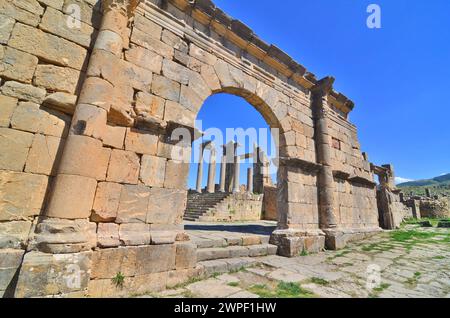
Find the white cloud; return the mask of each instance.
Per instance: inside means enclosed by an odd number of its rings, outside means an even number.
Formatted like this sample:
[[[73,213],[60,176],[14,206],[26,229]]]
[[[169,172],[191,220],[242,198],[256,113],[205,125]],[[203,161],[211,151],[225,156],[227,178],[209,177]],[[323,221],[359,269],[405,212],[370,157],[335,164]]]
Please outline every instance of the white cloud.
[[[414,181],[413,179],[409,179],[400,177],[396,177],[395,179],[395,183],[398,184],[407,182]]]

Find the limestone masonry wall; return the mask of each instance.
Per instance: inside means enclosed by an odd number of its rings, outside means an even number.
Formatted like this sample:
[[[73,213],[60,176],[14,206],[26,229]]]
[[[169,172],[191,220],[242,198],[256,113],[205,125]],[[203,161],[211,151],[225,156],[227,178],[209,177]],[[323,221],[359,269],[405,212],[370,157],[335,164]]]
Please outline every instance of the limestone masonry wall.
[[[71,296],[107,296],[160,290],[202,273],[196,263],[195,250],[183,230],[182,219],[186,207],[187,183],[191,143],[180,143],[170,137],[176,128],[183,127],[195,136],[194,121],[204,101],[213,94],[225,92],[243,97],[259,111],[271,127],[280,129],[280,160],[277,204],[279,225],[273,238],[286,256],[294,256],[300,249],[323,250],[326,233],[330,248],[342,247],[335,237],[342,232],[379,231],[375,189],[369,163],[360,150],[356,129],[346,118],[354,104],[331,87],[335,79],[327,78],[320,80],[274,45],[266,44],[241,22],[229,17],[209,1],[67,0],[0,0],[0,191],[0,295],[23,297],[54,295]],[[79,284],[67,284],[68,269],[76,265]],[[119,273],[125,277],[125,287],[118,289],[111,280]]]

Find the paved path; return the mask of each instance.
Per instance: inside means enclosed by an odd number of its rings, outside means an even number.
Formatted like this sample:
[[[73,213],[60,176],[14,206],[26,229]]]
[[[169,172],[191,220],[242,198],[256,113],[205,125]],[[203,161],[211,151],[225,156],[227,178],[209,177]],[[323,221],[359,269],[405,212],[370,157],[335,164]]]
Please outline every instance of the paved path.
[[[349,245],[346,249],[339,251],[328,251],[313,255],[299,256],[295,258],[285,258],[277,256],[258,257],[258,265],[238,272],[220,275],[201,281],[193,282],[174,290],[167,290],[156,297],[220,297],[243,298],[271,296],[288,297],[362,297],[450,297],[450,229],[424,229],[409,225],[406,229],[394,232],[386,232],[361,242]],[[202,234],[213,235],[215,231],[201,230]]]
[[[205,240],[224,239],[230,240],[235,239],[239,239],[246,236],[252,236],[257,235],[263,237],[263,241],[268,241],[272,232],[276,229],[277,223],[273,221],[258,221],[252,222],[230,223],[210,223],[190,222],[184,221],[185,230],[189,235],[191,239],[195,244]]]

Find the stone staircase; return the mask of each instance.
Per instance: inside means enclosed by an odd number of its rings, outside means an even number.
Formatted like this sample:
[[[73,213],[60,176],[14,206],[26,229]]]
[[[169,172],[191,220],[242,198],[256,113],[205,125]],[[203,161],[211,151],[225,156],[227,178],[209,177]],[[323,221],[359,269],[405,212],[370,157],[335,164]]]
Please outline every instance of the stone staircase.
[[[251,236],[244,236],[240,238],[224,239],[207,239],[193,242],[197,245],[197,262],[204,270],[204,276],[209,277],[218,274],[234,271],[238,271],[244,268],[257,264],[259,257],[271,255],[276,255],[278,246],[269,244],[269,236],[259,235],[253,235]]]
[[[184,216],[184,220],[189,221],[197,221],[209,211],[213,209],[230,195],[230,193],[206,193],[188,192],[187,206],[186,211]]]

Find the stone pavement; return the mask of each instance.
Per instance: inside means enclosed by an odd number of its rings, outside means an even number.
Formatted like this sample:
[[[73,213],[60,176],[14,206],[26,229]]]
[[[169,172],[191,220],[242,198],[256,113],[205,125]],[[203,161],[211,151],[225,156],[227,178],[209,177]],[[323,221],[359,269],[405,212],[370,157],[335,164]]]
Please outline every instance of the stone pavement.
[[[392,232],[385,232],[366,240],[353,244],[340,251],[328,251],[313,255],[307,255],[290,258],[271,256],[257,258],[257,264],[249,268],[226,274],[216,275],[204,280],[192,282],[153,296],[159,297],[192,297],[197,298],[212,297],[247,298],[286,295],[279,292],[280,282],[289,283],[281,286],[296,287],[300,292],[297,297],[323,297],[356,298],[379,297],[387,298],[410,297],[450,297],[450,229],[428,229],[408,226],[404,229]],[[273,294],[267,294],[267,290],[271,290]]]
[[[277,223],[273,221],[238,222],[228,223],[205,223],[184,221],[185,230],[189,235],[192,242],[198,245],[207,240],[216,240],[225,239],[228,241],[235,239],[241,239],[242,237],[253,236],[259,236],[266,239],[262,241],[268,241],[272,232],[276,229]]]

